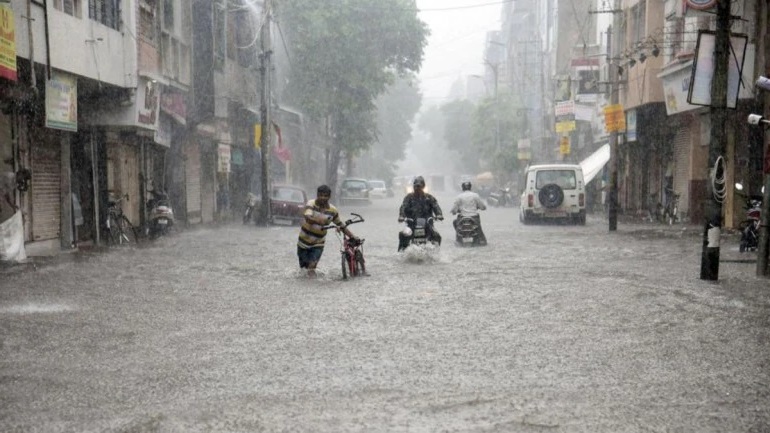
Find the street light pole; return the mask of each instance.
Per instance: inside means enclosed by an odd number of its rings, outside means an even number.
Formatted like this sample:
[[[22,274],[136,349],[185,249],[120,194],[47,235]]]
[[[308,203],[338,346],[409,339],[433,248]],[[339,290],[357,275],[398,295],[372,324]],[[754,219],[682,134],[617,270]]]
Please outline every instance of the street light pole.
[[[270,220],[271,216],[270,201],[270,177],[269,173],[270,163],[270,139],[271,135],[270,110],[270,77],[272,46],[271,48],[270,29],[271,12],[270,9],[270,0],[265,0],[264,5],[264,13],[265,15],[261,38],[261,52],[260,75],[262,87],[260,97],[260,114],[261,130],[260,145],[261,167],[261,192],[262,196],[260,218],[266,225]]]

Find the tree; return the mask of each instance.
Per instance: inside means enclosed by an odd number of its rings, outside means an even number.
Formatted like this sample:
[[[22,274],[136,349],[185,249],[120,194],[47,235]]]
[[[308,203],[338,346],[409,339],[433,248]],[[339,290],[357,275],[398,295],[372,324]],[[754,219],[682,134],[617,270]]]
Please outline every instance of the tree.
[[[422,97],[416,85],[414,76],[405,76],[397,79],[376,101],[377,111],[376,115],[377,139],[370,149],[363,155],[362,167],[369,178],[388,179],[393,178],[396,163],[404,158],[405,154],[406,143],[412,138],[412,122],[421,105]]]
[[[492,97],[481,100],[472,117],[472,139],[473,147],[478,150],[480,156],[485,162],[486,166],[501,183],[514,179],[519,167],[518,152],[518,142],[525,134],[527,126],[526,117],[526,111],[514,95],[507,93],[500,93],[496,99]],[[496,140],[496,134],[500,134]]]
[[[376,137],[376,98],[400,76],[419,71],[428,32],[426,25],[419,18],[411,0],[283,0],[276,6],[279,23],[287,38],[291,65],[288,98],[313,119],[329,119],[332,129],[332,147],[328,150],[326,173],[327,183],[334,188],[337,182],[337,172],[342,156],[353,157],[370,147]]]

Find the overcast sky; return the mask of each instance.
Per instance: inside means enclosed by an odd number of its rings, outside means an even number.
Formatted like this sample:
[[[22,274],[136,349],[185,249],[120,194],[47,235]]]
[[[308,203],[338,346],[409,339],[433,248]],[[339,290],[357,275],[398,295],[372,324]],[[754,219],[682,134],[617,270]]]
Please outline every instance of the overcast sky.
[[[484,75],[483,55],[486,33],[491,30],[499,30],[500,26],[501,0],[417,0],[417,5],[420,10],[419,16],[429,27],[431,32],[425,52],[425,56],[419,76],[425,106],[443,103],[453,82],[459,78],[474,74]]]

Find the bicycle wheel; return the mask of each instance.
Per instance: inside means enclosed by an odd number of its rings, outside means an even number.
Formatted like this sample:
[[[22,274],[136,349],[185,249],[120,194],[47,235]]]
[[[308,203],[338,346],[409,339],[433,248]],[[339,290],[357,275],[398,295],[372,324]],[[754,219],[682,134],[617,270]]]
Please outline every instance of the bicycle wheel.
[[[342,274],[343,280],[346,280],[348,276],[347,272],[348,268],[347,269],[348,266],[347,253],[343,252],[341,255],[341,264]]]
[[[135,228],[123,214],[118,221],[120,229],[120,244],[128,244],[130,245],[138,243],[138,238],[137,233]]]
[[[365,262],[362,251],[356,251],[355,254],[355,262],[356,276],[364,276],[366,271],[365,268]]]

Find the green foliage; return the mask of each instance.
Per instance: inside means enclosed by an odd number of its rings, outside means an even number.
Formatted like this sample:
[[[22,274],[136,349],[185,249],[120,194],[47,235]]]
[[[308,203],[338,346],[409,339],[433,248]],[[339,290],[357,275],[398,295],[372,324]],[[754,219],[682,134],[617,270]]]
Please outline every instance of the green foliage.
[[[332,118],[336,138],[335,147],[348,155],[355,155],[369,147],[376,137],[376,98],[399,77],[419,70],[428,33],[427,27],[418,17],[412,2],[407,0],[282,0],[276,4],[277,18],[287,39],[291,62],[288,97],[306,113],[315,119]]]
[[[472,117],[472,146],[479,151],[479,155],[486,163],[487,169],[493,172],[496,178],[506,181],[518,170],[518,140],[525,136],[527,126],[526,115],[527,111],[517,100],[514,95],[507,93],[501,93],[496,100],[493,96],[480,101]]]

